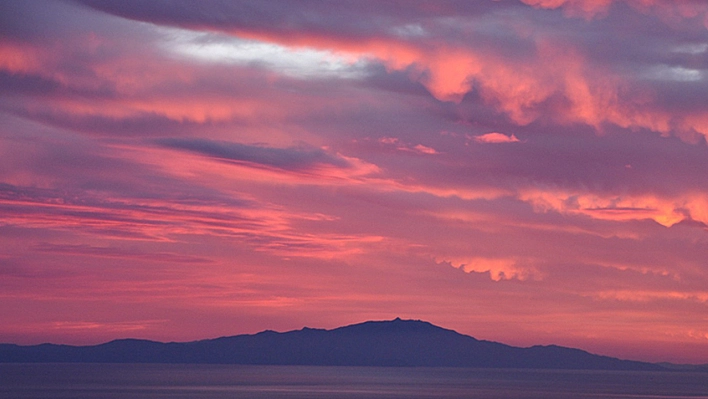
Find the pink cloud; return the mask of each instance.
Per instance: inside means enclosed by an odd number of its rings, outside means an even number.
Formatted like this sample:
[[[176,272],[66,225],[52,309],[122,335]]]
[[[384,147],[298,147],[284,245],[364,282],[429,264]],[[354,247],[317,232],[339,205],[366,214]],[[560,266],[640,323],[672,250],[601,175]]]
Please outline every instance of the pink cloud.
[[[430,147],[425,146],[421,144],[417,144],[412,148],[420,153],[434,155],[432,154],[438,154],[438,152],[434,149]]]
[[[500,143],[510,143],[519,142],[519,139],[513,134],[509,136],[502,133],[495,132],[491,132],[482,135],[476,136],[475,139],[477,142],[484,143],[491,143],[495,144]]]
[[[536,279],[540,278],[538,271],[532,265],[528,265],[529,260],[525,260],[510,258],[494,258],[471,257],[467,258],[456,258],[446,259],[441,263],[448,263],[454,267],[469,273],[488,273],[491,280],[495,281],[510,280],[514,279],[521,280],[526,280],[530,278]]]
[[[627,0],[623,1],[644,12],[651,11],[655,13],[667,22],[675,23],[685,18],[693,18],[698,16],[705,15],[708,10],[708,5],[702,2],[693,0]],[[562,8],[571,16],[583,16],[587,18],[591,18],[601,16],[605,16],[610,8],[618,0],[521,0],[525,3],[535,7],[553,9]]]
[[[629,220],[652,220],[664,226],[669,227],[683,221],[696,221],[708,225],[708,202],[702,194],[687,193],[678,197],[665,197],[648,194],[626,195],[597,194],[578,192],[566,192],[555,190],[528,189],[520,191],[519,198],[531,204],[539,211],[555,211],[567,214],[583,215],[587,217],[606,220],[624,221]]]
[[[391,146],[400,151],[409,152],[432,155],[438,154],[440,153],[433,148],[420,144],[413,145],[409,143],[404,142],[398,138],[394,137],[384,137],[379,139],[378,138],[378,142],[387,146]]]

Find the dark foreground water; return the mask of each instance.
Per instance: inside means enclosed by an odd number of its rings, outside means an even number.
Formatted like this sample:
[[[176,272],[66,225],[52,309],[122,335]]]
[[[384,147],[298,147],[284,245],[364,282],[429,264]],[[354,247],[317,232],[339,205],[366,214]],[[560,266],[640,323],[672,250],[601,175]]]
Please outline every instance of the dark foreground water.
[[[152,399],[161,398],[197,398],[201,399],[244,398],[252,399],[305,398],[361,399],[372,398],[542,398],[546,399],[563,398],[708,398],[708,373],[666,372],[623,372],[425,368],[330,367],[281,366],[191,365],[98,364],[0,364],[0,398],[22,399],[97,398],[105,399],[120,398]]]

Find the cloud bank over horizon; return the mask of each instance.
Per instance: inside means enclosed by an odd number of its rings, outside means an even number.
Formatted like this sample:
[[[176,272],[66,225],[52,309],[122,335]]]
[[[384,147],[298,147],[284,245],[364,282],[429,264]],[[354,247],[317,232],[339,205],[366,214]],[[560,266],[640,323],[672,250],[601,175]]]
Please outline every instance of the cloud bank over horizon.
[[[122,336],[181,341],[274,329],[329,328],[370,319],[412,318],[426,320],[476,337],[523,346],[552,343],[638,360],[708,363],[708,96],[708,5],[701,1],[628,0],[412,1],[182,1],[0,1],[0,293],[0,342],[96,343]]]

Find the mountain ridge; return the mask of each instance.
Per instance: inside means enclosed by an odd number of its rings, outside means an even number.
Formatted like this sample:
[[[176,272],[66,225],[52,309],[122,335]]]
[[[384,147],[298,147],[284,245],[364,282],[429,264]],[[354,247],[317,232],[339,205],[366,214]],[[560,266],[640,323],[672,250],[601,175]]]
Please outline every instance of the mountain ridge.
[[[87,346],[45,344],[26,346],[0,343],[0,363],[64,362],[85,363],[204,363],[227,364],[339,366],[438,367],[521,368],[614,370],[643,370],[647,371],[678,370],[682,368],[597,355],[578,349],[552,345],[522,348],[491,341],[485,341],[420,320],[403,320],[398,318],[387,321],[370,321],[329,329],[305,328],[283,332],[267,330],[252,334],[246,334],[186,342],[162,342],[130,338],[113,340],[102,344]],[[708,366],[694,366],[691,370],[708,370]]]

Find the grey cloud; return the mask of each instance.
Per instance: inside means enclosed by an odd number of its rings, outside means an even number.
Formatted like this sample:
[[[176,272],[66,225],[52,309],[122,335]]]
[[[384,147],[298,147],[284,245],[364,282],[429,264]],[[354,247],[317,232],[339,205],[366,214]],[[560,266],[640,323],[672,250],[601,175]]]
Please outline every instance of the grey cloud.
[[[352,37],[366,37],[381,31],[390,31],[392,25],[434,17],[442,17],[479,14],[499,6],[485,2],[441,1],[433,3],[422,1],[389,1],[365,0],[356,2],[342,1],[325,2],[306,0],[274,1],[263,2],[250,0],[239,1],[208,0],[197,2],[179,0],[133,1],[79,0],[79,2],[99,10],[124,17],[153,23],[203,28],[207,27],[226,30],[239,28],[286,32],[327,32],[331,34]]]
[[[203,139],[190,139],[168,138],[155,141],[163,147],[186,151],[224,160],[247,162],[283,169],[294,170],[306,170],[318,165],[328,165],[343,168],[350,167],[349,162],[343,158],[331,155],[323,150],[310,147],[301,147],[279,148],[243,144],[239,143],[215,141]]]

